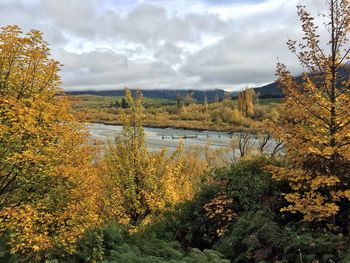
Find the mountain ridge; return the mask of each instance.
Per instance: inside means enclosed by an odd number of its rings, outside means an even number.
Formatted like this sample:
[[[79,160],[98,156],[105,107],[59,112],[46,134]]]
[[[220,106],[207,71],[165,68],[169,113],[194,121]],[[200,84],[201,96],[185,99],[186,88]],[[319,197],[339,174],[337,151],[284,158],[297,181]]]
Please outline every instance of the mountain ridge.
[[[206,90],[180,89],[153,89],[149,90],[142,90],[144,96],[149,98],[170,99],[177,99],[179,96],[182,97],[186,96],[188,94],[193,93],[193,97],[196,101],[203,102],[206,96],[209,102],[215,101],[216,99],[221,100],[225,97],[225,91],[220,89]],[[259,95],[260,98],[281,98],[284,96],[282,88],[276,81],[269,84],[259,87],[254,88],[255,92]],[[124,89],[116,90],[103,90],[99,91],[93,90],[71,91],[64,92],[67,94],[70,95],[81,95],[86,94],[104,96],[124,96]],[[340,77],[344,80],[350,77],[350,66],[343,66],[340,70]],[[295,77],[296,81],[300,83],[303,82],[302,76]],[[237,91],[231,92],[232,97],[237,97]],[[131,89],[132,93],[136,95],[136,89]]]

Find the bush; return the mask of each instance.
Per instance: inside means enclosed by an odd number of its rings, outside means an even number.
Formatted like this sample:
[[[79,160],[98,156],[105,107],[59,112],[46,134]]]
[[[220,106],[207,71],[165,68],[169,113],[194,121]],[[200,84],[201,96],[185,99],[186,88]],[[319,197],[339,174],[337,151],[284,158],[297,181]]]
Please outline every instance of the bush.
[[[273,262],[275,249],[277,249],[281,238],[281,230],[277,224],[271,220],[271,215],[268,214],[261,211],[255,213],[251,212],[240,217],[232,224],[231,229],[218,243],[215,248],[221,253],[236,263],[242,262]]]
[[[283,236],[285,237],[282,242],[281,246],[283,249],[279,254],[284,255],[284,259],[289,262],[297,262],[302,258],[303,262],[308,263],[318,262],[322,263],[337,262],[345,258],[344,254],[349,245],[349,240],[341,235],[335,234],[325,229],[319,228],[311,229],[307,223],[300,223],[294,224],[294,223],[284,228]]]
[[[10,249],[11,249],[8,243],[9,239],[9,237],[8,233],[6,233],[0,236],[0,262],[13,263],[20,262],[21,260],[21,259],[20,255],[13,255],[10,253]]]
[[[219,239],[218,229],[223,227],[215,219],[211,219],[204,208],[204,206],[214,199],[219,196],[219,187],[214,185],[215,186],[207,186],[190,201],[183,202],[175,206],[173,210],[164,213],[151,228],[156,234],[158,238],[163,238],[171,240],[177,240],[184,248],[195,247],[201,249],[211,248],[215,242]]]
[[[171,262],[175,263],[186,262],[192,263],[203,262],[228,262],[225,257],[236,263],[251,262],[297,262],[312,263],[349,262],[350,257],[349,238],[326,229],[322,222],[312,225],[298,221],[296,215],[286,214],[282,215],[278,210],[285,205],[280,192],[287,192],[288,188],[284,183],[272,181],[271,174],[262,169],[271,162],[263,158],[259,158],[251,160],[245,160],[226,168],[217,169],[208,176],[201,189],[192,200],[181,203],[152,217],[152,224],[145,225],[143,229],[139,227],[137,233],[130,234],[127,228],[120,225],[110,225],[88,231],[80,241],[77,256],[63,262],[117,262],[156,263]]]
[[[87,262],[100,261],[109,256],[110,251],[117,245],[122,245],[127,240],[128,236],[127,227],[116,224],[112,224],[87,231],[79,243],[77,256],[80,261]]]
[[[236,263],[245,262],[294,262],[315,263],[346,262],[350,255],[347,250],[349,240],[324,229],[311,229],[307,223],[292,223],[286,226],[279,226],[272,218],[272,214],[261,211],[255,213],[250,212],[243,215],[236,220],[231,226],[231,230],[218,242],[214,248],[231,260]]]
[[[263,169],[270,161],[261,157],[255,159],[242,161],[229,167],[216,170],[213,175],[214,179],[224,186],[223,190],[227,196],[235,200],[235,212],[243,212],[256,211],[265,207],[269,208],[275,211],[279,210],[282,204],[281,191],[284,187],[283,183],[279,183],[273,180],[270,173]]]
[[[238,213],[255,212],[262,209],[275,211],[280,218],[279,210],[281,206],[282,199],[276,182],[272,180],[271,174],[263,170],[268,161],[262,158],[257,159],[242,161],[227,168],[218,169],[208,176],[208,182],[203,185],[201,190],[192,200],[177,205],[172,211],[164,213],[160,219],[151,227],[152,231],[156,232],[158,238],[166,238],[170,240],[177,240],[184,248],[193,247],[201,249],[207,249],[212,247],[222,236]]]
[[[172,262],[180,263],[182,262],[195,263],[199,262],[222,263],[229,261],[222,259],[222,255],[212,250],[199,251],[198,249],[192,249],[187,253],[183,250],[178,242],[158,239],[153,235],[151,231],[138,233],[130,235],[127,231],[125,227],[118,225],[111,225],[89,231],[82,239],[79,248],[79,252],[75,262],[99,262],[142,263],[158,263]]]

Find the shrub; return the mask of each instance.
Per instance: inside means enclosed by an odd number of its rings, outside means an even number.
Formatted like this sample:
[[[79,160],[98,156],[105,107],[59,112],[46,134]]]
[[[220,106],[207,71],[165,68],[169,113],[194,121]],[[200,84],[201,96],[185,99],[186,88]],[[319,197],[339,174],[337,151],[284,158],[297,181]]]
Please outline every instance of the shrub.
[[[232,224],[229,232],[213,247],[235,263],[246,262],[297,262],[312,263],[317,262],[321,263],[338,262],[349,262],[344,260],[349,258],[349,252],[346,250],[349,242],[348,238],[338,235],[324,229],[316,228],[312,228],[306,223],[292,223],[286,226],[279,226],[272,218],[273,214],[261,211],[254,213],[252,212],[246,213],[240,217]]]
[[[201,251],[197,249],[192,249],[187,252],[183,250],[178,242],[166,240],[158,239],[151,231],[129,234],[125,227],[118,225],[111,225],[89,231],[81,240],[79,253],[74,262],[99,262],[142,263],[161,263],[170,262],[179,263],[183,262],[194,263],[206,262],[211,263],[227,263],[228,261],[223,259],[221,254],[212,250],[207,250]]]
[[[126,240],[128,236],[127,228],[124,226],[116,224],[111,224],[113,225],[109,225],[89,230],[83,237],[80,241],[78,249],[77,257],[79,261],[88,262],[100,261],[109,256],[110,251],[117,245],[123,244]]]
[[[219,196],[219,187],[214,185],[206,187],[191,200],[176,205],[173,210],[164,213],[151,228],[156,233],[158,238],[166,238],[179,241],[184,248],[195,247],[201,249],[211,248],[215,242],[219,239],[220,230],[223,226],[219,224],[215,218],[211,219],[204,207],[207,204],[212,200]]]
[[[236,263],[243,262],[263,262],[261,261],[273,262],[274,256],[274,252],[278,247],[281,236],[281,230],[277,224],[271,220],[271,215],[260,211],[255,213],[251,212],[240,217],[231,225],[231,231],[226,234],[215,247],[219,251]]]
[[[283,187],[283,183],[278,183],[273,180],[270,173],[264,170],[264,168],[270,161],[261,157],[250,160],[244,160],[229,167],[218,169],[215,171],[213,176],[216,181],[223,185],[225,194],[235,200],[235,211],[240,212],[257,211],[263,207],[267,207],[275,211],[278,211],[281,204],[280,192]]]
[[[276,211],[277,218],[280,219],[279,209],[281,200],[280,193],[277,189],[277,183],[271,179],[271,174],[263,170],[263,166],[269,161],[261,158],[257,159],[242,161],[227,168],[216,169],[212,174],[207,176],[207,182],[203,185],[201,190],[192,200],[176,205],[172,211],[165,212],[151,228],[157,233],[157,237],[173,240],[177,240],[184,247],[196,247],[200,249],[204,249],[211,248],[222,236],[228,228],[235,217],[237,213],[242,213],[251,211],[255,212],[262,209]]]
[[[297,262],[302,258],[303,262],[307,263],[318,262],[323,263],[338,262],[345,257],[344,252],[348,246],[348,239],[340,235],[335,234],[325,229],[319,228],[311,229],[307,223],[300,223],[294,224],[294,223],[284,228],[283,236],[286,237],[281,241],[283,250],[279,254],[284,255],[284,259],[289,262]]]

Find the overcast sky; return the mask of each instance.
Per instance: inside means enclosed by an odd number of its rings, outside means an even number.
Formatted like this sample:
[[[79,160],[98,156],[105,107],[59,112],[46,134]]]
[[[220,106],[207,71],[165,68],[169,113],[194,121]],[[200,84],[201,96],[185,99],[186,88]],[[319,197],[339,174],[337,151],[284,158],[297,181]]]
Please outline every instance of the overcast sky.
[[[93,89],[97,90],[112,89],[120,89],[124,87],[147,89],[213,89],[238,90],[247,85],[258,86],[274,81],[275,66],[278,59],[286,64],[294,72],[298,72],[298,63],[285,44],[288,38],[297,39],[301,38],[300,27],[296,13],[296,5],[300,2],[308,6],[310,10],[314,11],[323,7],[323,0],[0,0],[0,25],[18,24],[25,32],[33,28],[42,31],[52,50],[52,56],[64,64],[61,74],[65,90]]]

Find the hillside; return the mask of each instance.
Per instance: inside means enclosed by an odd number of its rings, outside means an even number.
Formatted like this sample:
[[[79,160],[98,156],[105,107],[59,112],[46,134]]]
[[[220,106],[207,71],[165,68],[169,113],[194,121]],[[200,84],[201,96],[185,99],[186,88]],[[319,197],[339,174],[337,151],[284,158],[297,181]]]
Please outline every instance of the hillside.
[[[205,96],[207,96],[208,101],[214,101],[216,96],[220,99],[224,98],[225,91],[217,89],[215,90],[206,90],[208,91],[202,90],[142,90],[144,97],[149,98],[165,99],[170,100],[175,100],[179,96],[184,96],[187,94],[193,93],[193,98],[197,101],[204,101]],[[109,96],[124,96],[124,90],[103,90],[99,91],[91,90],[84,90],[82,91],[67,91],[66,93],[69,95],[83,95],[90,94],[88,95]],[[133,88],[132,92],[134,95],[137,91]]]
[[[283,97],[283,91],[282,89],[277,82],[274,82],[261,87],[254,88],[255,92],[258,93],[260,98],[279,98]],[[343,81],[344,80],[348,79],[350,76],[350,66],[348,65],[343,67],[340,70],[340,77]],[[301,83],[302,81],[302,76],[297,76],[299,77],[296,77],[297,82]]]
[[[206,95],[209,102],[214,102],[216,97],[220,100],[224,98],[225,91],[220,89],[210,90],[196,90],[186,89],[184,90],[176,89],[174,90],[142,90],[144,97],[149,98],[161,99],[170,100],[176,100],[178,96],[182,97],[188,94],[193,93],[193,99],[199,102],[203,102]],[[272,83],[259,87],[254,88],[255,92],[259,95],[260,98],[283,98],[283,93],[282,89],[277,82],[272,82]],[[87,95],[110,96],[124,96],[124,90],[103,90],[99,91],[93,90],[83,90],[81,91],[67,91],[66,93],[70,95]],[[340,71],[341,79],[345,80],[350,77],[350,66],[344,66]],[[296,77],[297,82],[302,82],[302,76]],[[237,97],[237,91],[232,92],[232,97]],[[135,94],[137,90],[133,89],[131,93]]]

